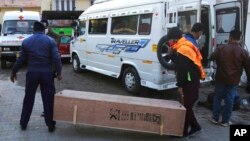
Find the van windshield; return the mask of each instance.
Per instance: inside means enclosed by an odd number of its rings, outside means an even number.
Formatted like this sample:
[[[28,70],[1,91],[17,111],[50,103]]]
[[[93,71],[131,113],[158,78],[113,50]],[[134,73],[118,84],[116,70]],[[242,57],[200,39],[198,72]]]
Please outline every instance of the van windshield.
[[[10,21],[5,21],[3,25],[3,33],[6,34],[32,34],[33,32],[33,25],[35,21],[35,20],[9,20]]]

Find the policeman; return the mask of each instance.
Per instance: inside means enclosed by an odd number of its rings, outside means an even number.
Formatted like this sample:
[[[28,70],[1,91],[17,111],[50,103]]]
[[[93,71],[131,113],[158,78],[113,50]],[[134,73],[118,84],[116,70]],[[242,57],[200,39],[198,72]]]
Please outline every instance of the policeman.
[[[25,95],[23,102],[23,106],[21,115],[20,124],[22,130],[26,130],[32,111],[34,103],[36,91],[38,86],[40,85],[41,92],[43,104],[45,115],[45,122],[48,127],[48,132],[54,132],[56,123],[53,119],[53,109],[55,89],[54,80],[54,72],[52,69],[54,65],[57,80],[62,80],[61,73],[62,65],[60,57],[56,43],[54,39],[50,37],[45,34],[45,26],[40,22],[35,22],[33,28],[35,33],[30,37],[24,40],[22,44],[20,56],[15,63],[12,69],[12,72],[10,78],[13,84],[17,78],[16,74],[21,66],[25,62],[27,61],[28,65],[26,76]]]

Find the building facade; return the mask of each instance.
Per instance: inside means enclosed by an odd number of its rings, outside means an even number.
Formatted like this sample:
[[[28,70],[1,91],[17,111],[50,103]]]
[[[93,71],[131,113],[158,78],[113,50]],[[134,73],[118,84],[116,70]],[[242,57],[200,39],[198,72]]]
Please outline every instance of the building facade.
[[[8,11],[16,11],[20,10],[21,7],[23,10],[30,11],[39,11],[40,13],[41,9],[41,1],[39,0],[1,0],[0,3],[0,23],[2,23],[2,19],[5,12]]]
[[[46,11],[50,10],[55,11],[74,11],[72,10],[81,11],[85,11],[89,6],[93,4],[94,0],[0,0],[0,23],[2,23],[2,18],[3,16],[6,11],[15,11],[19,10],[22,6],[23,10],[30,11],[37,11],[41,13],[45,10]]]
[[[42,9],[40,10],[45,10],[62,11],[71,11],[76,10],[76,11],[80,10],[84,10],[83,11],[87,9],[94,1],[95,0],[42,0],[42,6],[41,4]]]

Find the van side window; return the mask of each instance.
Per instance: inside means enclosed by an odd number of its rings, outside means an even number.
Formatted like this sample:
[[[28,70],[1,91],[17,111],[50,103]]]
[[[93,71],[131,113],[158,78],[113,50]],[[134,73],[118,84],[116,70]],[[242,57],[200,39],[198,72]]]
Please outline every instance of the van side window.
[[[95,19],[89,20],[89,34],[106,34],[107,32],[107,25],[108,19],[106,18],[104,19]]]
[[[178,26],[182,32],[183,31],[185,33],[187,33],[191,31],[191,28],[194,23],[195,25],[195,23],[197,19],[197,12],[195,9],[194,11],[190,11],[180,12],[178,14]]]
[[[139,15],[132,15],[130,16],[116,17],[112,18],[111,33],[112,34],[120,34],[131,35],[135,35],[137,32],[138,16]]]
[[[144,15],[140,15],[139,28],[139,35],[149,35],[151,31],[152,14],[142,14]]]
[[[239,17],[239,9],[237,8],[233,8],[235,9],[224,9],[216,11],[216,26],[217,24],[216,29],[216,31],[219,33],[227,33],[234,29],[238,29],[240,28]]]

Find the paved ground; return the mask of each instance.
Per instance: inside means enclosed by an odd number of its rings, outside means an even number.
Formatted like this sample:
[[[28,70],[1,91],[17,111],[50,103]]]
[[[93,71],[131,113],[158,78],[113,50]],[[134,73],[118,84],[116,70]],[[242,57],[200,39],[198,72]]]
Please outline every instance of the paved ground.
[[[211,124],[208,120],[211,115],[211,111],[206,108],[195,105],[195,112],[203,128],[202,132],[194,137],[190,138],[181,138],[166,136],[161,136],[157,134],[152,134],[128,131],[96,127],[92,126],[80,125],[73,125],[69,123],[58,122],[56,131],[53,133],[48,133],[47,128],[45,125],[44,120],[40,115],[42,111],[42,106],[41,97],[39,92],[37,93],[36,98],[35,104],[31,118],[28,127],[26,131],[21,131],[19,125],[20,112],[21,112],[23,96],[24,96],[24,88],[22,83],[21,85],[18,83],[14,84],[9,81],[9,76],[6,72],[0,74],[0,137],[0,141],[57,141],[157,141],[161,141],[165,140],[174,141],[184,140],[197,141],[229,141],[229,127],[223,127]],[[250,112],[235,111],[233,115],[232,121],[237,124],[245,124],[250,125]],[[211,92],[212,86],[203,86],[200,91],[201,95],[206,95]],[[199,99],[204,101],[204,96]],[[96,76],[94,73],[92,80]],[[58,82],[55,86],[59,87]],[[66,70],[64,73],[68,73]],[[19,72],[22,74],[25,72]],[[241,93],[245,93],[242,90]]]

